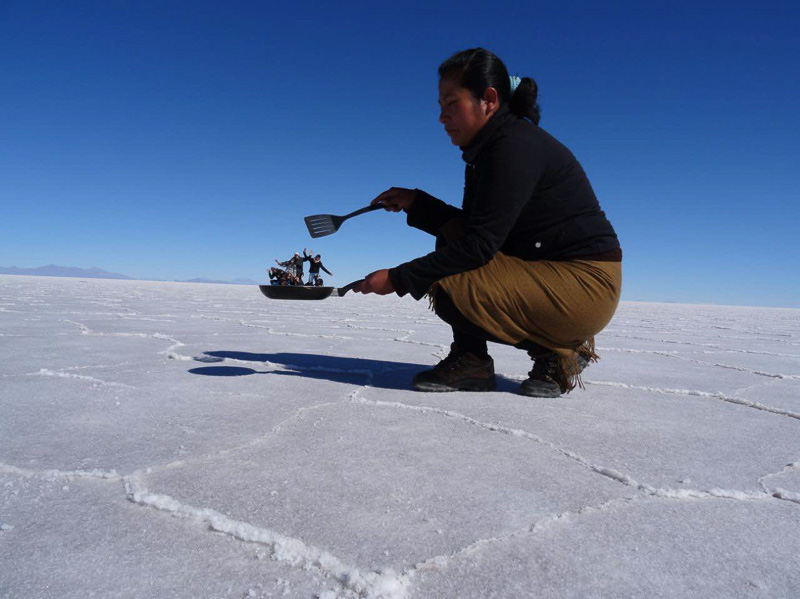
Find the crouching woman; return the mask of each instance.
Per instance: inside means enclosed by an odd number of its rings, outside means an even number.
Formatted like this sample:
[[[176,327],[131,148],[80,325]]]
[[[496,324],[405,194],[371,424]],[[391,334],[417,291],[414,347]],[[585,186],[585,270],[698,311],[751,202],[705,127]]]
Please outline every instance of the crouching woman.
[[[510,78],[504,64],[492,52],[479,48],[456,53],[439,66],[440,121],[453,144],[460,147],[466,165],[463,204],[459,210],[419,190],[391,188],[373,200],[389,211],[406,211],[408,224],[437,237],[434,252],[393,268],[372,272],[355,291],[365,293],[411,295],[417,300],[428,294],[437,315],[452,327],[453,337],[450,354],[433,368],[415,375],[413,385],[420,391],[491,390],[495,388],[494,363],[487,350],[487,341],[514,346],[529,353],[535,364],[519,390],[528,396],[555,397],[580,385],[580,373],[590,361],[595,361],[594,336],[610,322],[620,298],[622,253],[616,233],[599,204],[584,171],[570,151],[539,126],[538,86],[531,78]]]

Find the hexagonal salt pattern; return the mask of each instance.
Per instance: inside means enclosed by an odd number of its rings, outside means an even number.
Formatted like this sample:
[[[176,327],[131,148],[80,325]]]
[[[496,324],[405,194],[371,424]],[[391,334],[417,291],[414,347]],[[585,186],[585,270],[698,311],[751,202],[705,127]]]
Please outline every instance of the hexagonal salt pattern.
[[[796,597],[800,530],[800,321],[797,310],[626,303],[596,342],[603,360],[583,372],[584,389],[556,399],[531,399],[515,393],[531,364],[526,354],[510,347],[490,346],[500,381],[493,393],[422,394],[411,391],[411,376],[447,355],[451,332],[424,305],[408,298],[351,296],[307,303],[269,301],[251,287],[0,276],[0,596],[253,597],[594,597]]]

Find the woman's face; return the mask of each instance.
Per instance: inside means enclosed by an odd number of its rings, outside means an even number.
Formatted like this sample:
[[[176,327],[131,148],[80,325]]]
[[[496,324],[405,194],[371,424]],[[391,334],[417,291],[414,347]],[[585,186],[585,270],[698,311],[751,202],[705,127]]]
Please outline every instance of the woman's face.
[[[444,126],[446,132],[455,146],[466,146],[497,110],[497,95],[494,88],[488,88],[482,99],[476,99],[468,89],[462,87],[452,79],[446,78],[439,81],[439,95],[440,115],[439,120]]]

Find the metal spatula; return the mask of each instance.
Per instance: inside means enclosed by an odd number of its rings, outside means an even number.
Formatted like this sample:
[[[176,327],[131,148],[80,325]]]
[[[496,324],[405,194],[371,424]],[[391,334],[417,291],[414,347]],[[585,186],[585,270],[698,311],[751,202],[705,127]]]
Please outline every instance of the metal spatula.
[[[338,216],[327,214],[321,214],[303,217],[312,238],[317,238],[329,235],[335,233],[340,227],[344,221],[355,216],[368,212],[383,208],[383,204],[379,204],[371,205],[358,210],[344,216]]]

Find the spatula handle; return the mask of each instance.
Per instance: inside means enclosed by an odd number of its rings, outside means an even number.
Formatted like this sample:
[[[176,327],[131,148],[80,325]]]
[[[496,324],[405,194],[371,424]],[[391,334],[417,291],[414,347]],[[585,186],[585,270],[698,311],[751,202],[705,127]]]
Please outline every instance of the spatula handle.
[[[368,212],[383,208],[382,204],[378,203],[378,204],[368,206],[361,209],[355,211],[342,217],[344,221],[344,219],[348,219],[355,216]]]

